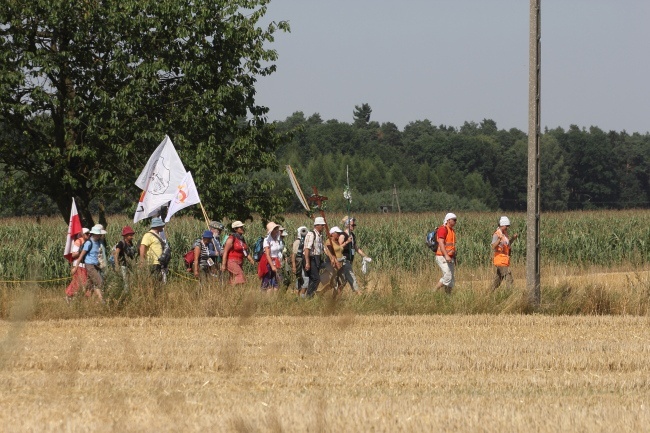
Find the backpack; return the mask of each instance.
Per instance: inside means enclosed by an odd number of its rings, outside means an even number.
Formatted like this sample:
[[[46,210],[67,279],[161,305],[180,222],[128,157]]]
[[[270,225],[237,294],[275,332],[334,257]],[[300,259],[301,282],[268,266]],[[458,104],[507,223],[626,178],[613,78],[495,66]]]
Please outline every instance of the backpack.
[[[300,239],[298,250],[296,254],[296,258],[299,259],[305,258],[304,257],[304,245],[305,237],[307,236],[301,236]]]
[[[436,228],[435,230],[427,234],[425,243],[433,252],[437,252],[439,244],[437,237],[437,232],[439,228]]]
[[[259,262],[264,252],[263,243],[264,239],[265,238],[260,236],[256,241],[253,248],[253,258],[255,262]]]
[[[112,248],[108,257],[108,261],[109,265],[111,268],[115,268],[115,263],[114,254],[116,250],[116,248],[119,243],[118,241]]]
[[[163,267],[167,267],[171,259],[172,254],[171,249],[169,242],[165,241],[159,236],[152,232],[148,232],[155,236],[158,239],[162,246],[162,254],[158,258],[159,264]]]
[[[194,248],[201,242],[201,239],[197,239],[194,243],[192,247],[183,257],[183,258],[187,272],[192,272],[193,265],[195,256],[194,252]]]

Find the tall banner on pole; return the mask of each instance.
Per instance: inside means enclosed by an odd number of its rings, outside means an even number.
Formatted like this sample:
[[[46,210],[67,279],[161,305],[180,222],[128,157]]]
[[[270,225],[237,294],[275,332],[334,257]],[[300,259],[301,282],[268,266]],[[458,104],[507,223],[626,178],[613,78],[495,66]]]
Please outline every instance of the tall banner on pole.
[[[177,187],[181,184],[186,174],[186,171],[179,156],[178,155],[170,138],[167,135],[153,153],[135,183],[142,191],[134,217],[134,223],[157,214],[163,206],[167,204],[174,199],[178,191]]]

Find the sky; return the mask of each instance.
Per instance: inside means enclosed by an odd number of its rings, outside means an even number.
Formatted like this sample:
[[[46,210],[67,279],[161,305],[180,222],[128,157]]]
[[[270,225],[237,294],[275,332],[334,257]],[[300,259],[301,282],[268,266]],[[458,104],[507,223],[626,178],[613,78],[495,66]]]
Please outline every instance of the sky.
[[[466,121],[479,123],[484,119],[494,119],[499,129],[516,128],[528,132],[529,23],[530,3],[526,0],[270,0],[265,21],[290,21],[291,33],[276,33],[275,41],[267,46],[278,51],[277,72],[267,77],[259,77],[256,102],[270,108],[268,120],[283,120],[298,110],[308,116],[318,112],[324,120],[334,119],[352,123],[354,106],[368,103],[372,109],[371,121],[395,123],[401,130],[411,121],[429,119],[433,124],[460,127]],[[541,128],[596,126],[606,131],[649,132],[650,125],[650,0],[541,0]]]

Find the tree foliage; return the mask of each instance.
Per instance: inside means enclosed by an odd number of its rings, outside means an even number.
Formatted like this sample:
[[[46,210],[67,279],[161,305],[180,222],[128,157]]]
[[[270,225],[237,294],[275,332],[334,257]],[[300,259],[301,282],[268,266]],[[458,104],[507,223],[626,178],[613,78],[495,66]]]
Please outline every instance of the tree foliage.
[[[277,167],[275,152],[285,137],[266,121],[267,108],[254,103],[256,78],[273,73],[278,53],[267,47],[276,31],[289,31],[287,22],[271,23],[265,29],[259,26],[269,0],[136,0],[6,0],[0,4],[0,162],[11,177],[21,173],[29,179],[24,188],[50,196],[65,219],[69,213],[70,198],[74,196],[85,223],[93,223],[89,209],[91,201],[112,201],[121,198],[135,206],[139,193],[133,183],[154,148],[166,134],[172,138],[187,169],[191,171],[210,216],[248,219],[255,211],[268,216],[284,208],[284,195],[269,195],[273,182],[252,177],[249,173]]]
[[[393,185],[400,191],[400,203],[403,210],[423,210],[422,202],[430,205],[429,210],[459,209],[485,209],[509,211],[525,211],[527,188],[527,135],[518,129],[499,130],[494,120],[486,119],[479,123],[466,122],[459,128],[442,125],[436,126],[428,119],[410,122],[401,132],[393,123],[378,124],[369,121],[370,106],[363,104],[355,107],[351,124],[336,120],[309,124],[301,111],[276,124],[279,130],[299,129],[293,141],[279,147],[278,154],[282,161],[291,164],[300,180],[307,186],[315,185],[336,199],[330,204],[344,210],[345,203],[339,199],[344,186],[345,170],[348,165],[354,199],[353,210],[376,211],[379,204],[390,205]],[[544,132],[541,139],[541,206],[543,211],[556,211],[576,209],[650,207],[650,134],[605,133],[595,126],[585,130],[572,125],[567,132],[560,128]],[[433,202],[422,197],[452,197]]]

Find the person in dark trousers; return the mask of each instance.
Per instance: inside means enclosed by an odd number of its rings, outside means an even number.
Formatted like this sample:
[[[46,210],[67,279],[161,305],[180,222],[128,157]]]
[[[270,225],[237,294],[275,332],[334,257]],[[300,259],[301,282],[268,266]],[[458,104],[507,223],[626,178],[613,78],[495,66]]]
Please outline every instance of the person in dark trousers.
[[[324,251],[324,246],[322,232],[325,226],[325,221],[323,217],[316,217],[314,221],[314,230],[308,232],[305,237],[304,248],[305,271],[309,276],[309,284],[306,293],[301,290],[301,297],[312,297],[318,288],[320,281],[321,257]]]
[[[346,216],[342,221],[345,227],[343,234],[344,239],[341,244],[343,247],[343,254],[346,259],[346,261],[343,267],[343,274],[345,279],[350,285],[353,291],[357,292],[359,288],[356,277],[353,271],[353,265],[354,259],[357,254],[361,255],[365,261],[369,261],[373,260],[359,247],[354,231],[357,225],[356,218]]]

